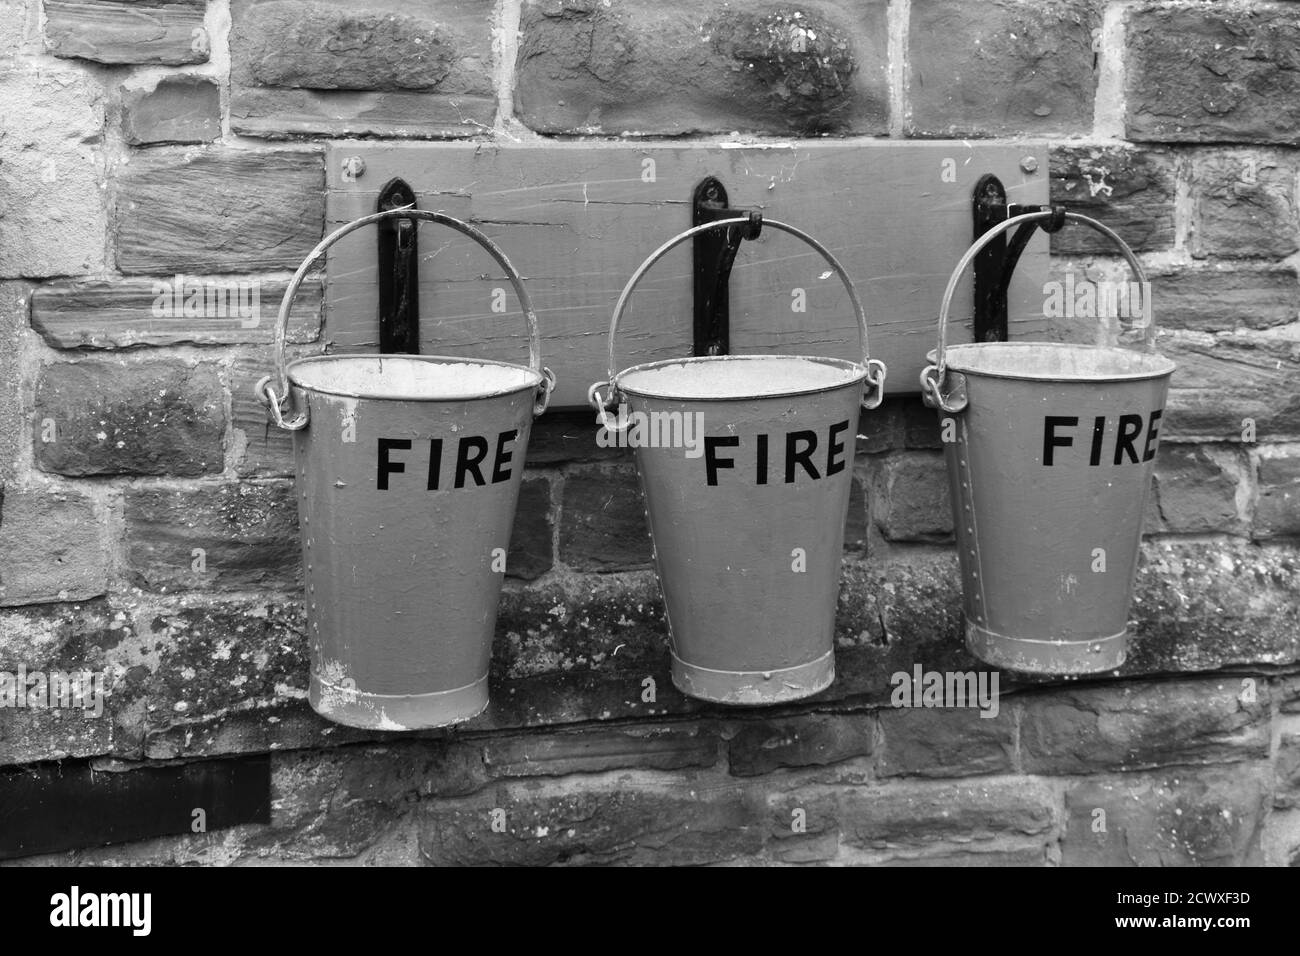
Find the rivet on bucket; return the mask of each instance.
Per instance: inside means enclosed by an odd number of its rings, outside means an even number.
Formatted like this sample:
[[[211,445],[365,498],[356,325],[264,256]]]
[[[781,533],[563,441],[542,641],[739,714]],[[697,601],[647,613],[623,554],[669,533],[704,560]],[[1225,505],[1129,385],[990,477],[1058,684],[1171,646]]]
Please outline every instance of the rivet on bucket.
[[[404,208],[361,218],[328,236],[298,269],[281,304],[276,339],[278,384],[265,379],[256,387],[278,425],[293,432],[311,662],[309,700],[315,711],[338,723],[379,730],[408,730],[449,725],[473,718],[488,705],[488,671],[498,601],[532,420],[545,409],[554,379],[541,367],[537,322],[523,282],[498,247],[474,228],[441,214]],[[335,355],[307,358],[284,366],[284,334],[289,307],[306,270],[332,243],[353,230],[394,215],[445,224],[477,240],[507,272],[519,298],[529,331],[530,364],[418,355]]]
[[[953,291],[980,249],[1004,230],[1053,215],[1046,210],[1012,217],[982,235],[957,265],[948,284],[940,312],[939,345],[920,379],[926,400],[944,418],[948,470],[964,596],[965,638],[968,650],[989,664],[1029,673],[1068,675],[1109,671],[1121,666],[1127,655],[1127,620],[1146,504],[1173,362],[1152,352],[1097,346],[1027,343],[978,343],[948,347],[944,337]],[[1064,218],[1091,226],[1117,242],[1140,283],[1147,280],[1132,251],[1109,228],[1070,212]],[[1154,325],[1144,328],[1148,350],[1154,343]]]
[[[634,445],[670,633],[672,680],[688,696],[725,704],[756,705],[800,699],[825,689],[834,679],[833,642],[845,519],[852,487],[852,464],[860,410],[880,405],[885,367],[867,356],[866,318],[851,282],[832,255],[798,230],[770,220],[763,224],[805,240],[826,258],[848,289],[862,336],[863,361],[803,356],[712,356],[654,362],[614,372],[614,348],[619,320],[630,295],[646,271],[672,247],[702,231],[747,222],[739,218],[695,227],[663,245],[642,264],[624,289],[611,319],[609,381],[594,384],[588,393],[602,426],[613,431],[641,428],[646,436],[697,436],[694,442],[634,441]],[[609,411],[622,404],[617,420]]]

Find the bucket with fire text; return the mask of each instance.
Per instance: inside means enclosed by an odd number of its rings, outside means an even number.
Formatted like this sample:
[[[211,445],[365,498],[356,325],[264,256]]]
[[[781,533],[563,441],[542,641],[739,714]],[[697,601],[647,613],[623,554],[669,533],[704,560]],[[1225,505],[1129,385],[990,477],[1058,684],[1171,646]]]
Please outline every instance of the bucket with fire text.
[[[280,305],[276,331],[276,385],[267,376],[256,387],[277,426],[292,431],[311,662],[309,701],[317,713],[341,724],[374,729],[403,730],[443,726],[472,718],[487,707],[489,664],[501,585],[532,419],[546,409],[554,379],[541,365],[536,315],[521,278],[497,245],[473,226],[439,213],[401,207],[354,220],[326,237],[299,266]],[[454,357],[396,354],[336,355],[305,358],[284,366],[289,308],[308,269],[338,240],[361,227],[392,217],[443,224],[477,241],[507,274],[517,294],[529,335],[529,365]]]
[[[862,361],[791,355],[713,355],[640,364],[615,374],[615,346],[620,317],[645,272],[674,247],[704,231],[750,226],[740,217],[697,226],[669,240],[641,264],[623,290],[611,318],[608,381],[594,384],[588,393],[603,428],[623,435],[635,453],[669,630],[673,684],[688,696],[726,704],[768,704],[803,698],[825,689],[834,679],[833,641],[843,545],[860,408],[876,408],[883,398],[884,364],[868,357],[866,318],[852,282],[839,262],[813,238],[788,225],[766,219],[761,226],[801,238],[826,260],[847,290],[860,334]]]
[[[963,584],[965,641],[970,652],[989,664],[1027,673],[1069,675],[1117,669],[1126,658],[1128,616],[1147,500],[1173,362],[1153,352],[1155,334],[1144,271],[1129,247],[1113,231],[1092,219],[1058,208],[1012,216],[982,235],[957,264],[944,293],[939,320],[938,347],[920,378],[925,401],[940,411]],[[990,342],[956,345],[945,343],[950,306],[957,285],[984,246],[1010,228],[1033,223],[1054,232],[1068,221],[1086,225],[1118,245],[1144,295],[1145,315],[1132,331],[1141,333],[1143,348],[1065,344]]]

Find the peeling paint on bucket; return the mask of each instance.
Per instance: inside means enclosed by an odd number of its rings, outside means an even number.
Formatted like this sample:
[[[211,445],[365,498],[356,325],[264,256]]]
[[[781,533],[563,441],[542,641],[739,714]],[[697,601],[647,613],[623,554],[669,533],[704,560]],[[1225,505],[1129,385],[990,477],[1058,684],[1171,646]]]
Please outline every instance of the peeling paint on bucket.
[[[989,664],[1027,673],[1070,675],[1103,672],[1119,667],[1127,657],[1127,622],[1146,506],[1173,362],[1150,351],[1085,345],[993,342],[946,346],[945,333],[953,291],[980,248],[1007,228],[1052,216],[1050,211],[1012,217],[982,235],[953,270],[940,311],[940,341],[920,379],[927,403],[939,409],[963,582],[965,641],[970,652]],[[1118,243],[1140,283],[1146,276],[1129,248],[1113,232],[1090,219],[1069,212],[1063,218],[1088,224]],[[1145,327],[1147,346],[1154,342],[1154,325]]]
[[[534,310],[519,275],[495,243],[472,226],[440,213],[401,207],[364,217],[331,232],[300,265],[282,299],[276,329],[277,384],[268,376],[254,387],[276,425],[292,432],[311,665],[309,702],[320,715],[347,725],[391,732],[445,726],[478,716],[488,705],[488,672],[500,594],[532,420],[546,409],[555,378],[540,365],[540,339]],[[394,216],[449,226],[477,241],[507,273],[519,300],[529,335],[529,365],[451,357],[402,355],[332,355],[284,363],[287,322],[291,302],[309,268],[335,241],[362,227]]]
[[[853,456],[866,368],[858,363],[824,358],[749,356],[706,358],[638,366],[617,375],[617,385],[635,413],[700,416],[704,454],[690,458],[682,448],[637,446],[636,453],[672,645],[672,679],[689,696],[727,704],[767,704],[803,698],[827,688],[834,679],[833,639],[845,524],[852,486]],[[709,398],[679,398],[691,394],[712,393]]]
[[[695,422],[699,446],[684,447],[660,441],[633,441],[654,548],[654,559],[670,631],[672,681],[685,695],[732,705],[772,704],[803,698],[824,690],[835,679],[833,642],[845,524],[852,486],[853,464],[860,409],[877,408],[883,396],[884,365],[867,357],[867,320],[850,278],[827,250],[795,228],[770,220],[763,224],[803,239],[825,258],[847,289],[858,322],[863,362],[808,356],[715,356],[661,361],[614,372],[614,347],[619,319],[634,288],[648,269],[674,246],[703,231],[747,222],[738,218],[694,227],[664,244],[642,263],[625,287],[610,322],[610,380],[593,385],[588,394],[606,430],[626,429],[629,422]],[[608,409],[625,401],[632,411],[615,422]]]
[[[948,368],[964,376],[968,406],[955,417],[955,440],[945,444],[956,534],[963,576],[967,646],[978,658],[996,666],[1029,673],[1078,674],[1110,670],[1122,665],[1126,655],[1128,609],[1172,361],[1117,348],[993,343],[950,347]]]
[[[342,356],[303,360],[288,366],[295,406],[308,410],[312,426],[295,433],[295,467],[302,534],[308,624],[313,663],[309,699],[318,713],[343,724],[385,730],[404,730],[453,724],[479,715],[488,703],[487,675],[499,596],[540,374],[520,366],[460,362],[452,358]],[[382,362],[398,376],[431,394],[509,390],[492,397],[411,399],[331,394]],[[431,383],[436,378],[456,378],[456,389]],[[406,391],[370,384],[371,391]]]

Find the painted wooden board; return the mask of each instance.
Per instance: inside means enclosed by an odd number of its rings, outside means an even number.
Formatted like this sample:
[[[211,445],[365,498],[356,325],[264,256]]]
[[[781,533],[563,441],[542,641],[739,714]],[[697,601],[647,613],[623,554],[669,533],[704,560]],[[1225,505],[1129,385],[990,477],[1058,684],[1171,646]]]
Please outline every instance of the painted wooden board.
[[[857,287],[869,315],[871,356],[887,362],[889,392],[916,392],[926,352],[934,347],[936,314],[948,275],[972,239],[970,197],[975,181],[987,171],[999,175],[1014,203],[1046,203],[1048,155],[1042,143],[840,141],[757,146],[576,142],[498,146],[464,143],[333,143],[328,158],[327,229],[375,211],[376,194],[391,177],[402,176],[416,191],[420,206],[471,221],[498,242],[525,278],[542,326],[544,361],[559,378],[553,406],[583,405],[589,384],[606,378],[607,333],[613,305],[632,271],[660,244],[691,225],[691,191],[706,174],[721,178],[733,206],[750,206],[810,233],[840,258]],[[741,247],[731,279],[731,341],[733,353],[780,352],[860,358],[854,320],[844,289],[813,250],[787,234],[772,229]],[[420,238],[421,352],[526,361],[523,325],[512,293],[495,263],[469,239],[437,225],[423,225]],[[617,346],[618,367],[691,354],[692,319],[691,245],[688,240],[649,272],[625,317]],[[376,239],[373,230],[361,230],[342,239],[327,256],[325,336],[334,351],[377,349]],[[1047,270],[1047,242],[1040,232],[1031,242],[1019,265],[1008,302],[1013,337],[1026,337],[1042,325],[1042,289]],[[966,280],[956,301],[953,342],[970,341],[971,283]],[[366,164],[360,177],[345,172],[344,161],[358,156]],[[1021,161],[1034,156],[1038,171],[1023,173]]]

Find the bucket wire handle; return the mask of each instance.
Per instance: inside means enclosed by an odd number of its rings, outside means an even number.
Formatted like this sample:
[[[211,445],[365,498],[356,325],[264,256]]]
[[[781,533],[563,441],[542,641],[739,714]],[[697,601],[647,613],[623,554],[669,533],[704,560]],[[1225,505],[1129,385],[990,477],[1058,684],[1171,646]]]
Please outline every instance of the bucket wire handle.
[[[555,375],[541,364],[540,337],[536,313],[521,277],[499,246],[485,234],[470,224],[442,213],[403,206],[364,216],[342,226],[327,236],[310,252],[297,269],[282,298],[276,322],[275,343],[276,386],[271,386],[271,376],[263,377],[253,386],[258,399],[267,406],[276,425],[286,430],[295,431],[305,428],[308,422],[306,409],[286,420],[284,412],[289,400],[289,391],[285,355],[289,311],[308,270],[338,240],[362,227],[390,218],[400,218],[439,223],[468,236],[484,248],[505,271],[519,301],[529,333],[529,368],[543,376],[534,403],[534,415],[540,415],[545,411],[555,384]]]
[[[1141,287],[1146,290],[1148,282],[1144,269],[1127,243],[1114,231],[1100,222],[1080,214],[1066,211],[1058,206],[1008,218],[981,235],[968,249],[952,272],[943,296],[939,317],[937,363],[924,368],[919,378],[926,403],[951,414],[963,410],[967,403],[963,388],[952,389],[945,395],[947,382],[946,341],[951,302],[958,284],[978,253],[1000,234],[1020,224],[1051,220],[1045,227],[1049,231],[1056,231],[1066,222],[1073,221],[1089,227],[1113,241],[1118,247]],[[1155,322],[1150,320],[1144,327],[1144,344],[1153,349],[1155,340]]]
[[[673,248],[701,233],[717,229],[752,225],[750,219],[741,217],[725,219],[692,227],[664,243],[642,263],[627,282],[616,304],[610,324],[607,380],[593,384],[588,391],[588,401],[596,409],[602,425],[612,431],[620,428],[608,414],[608,409],[615,404],[615,348],[618,325],[631,295],[648,270]],[[848,294],[858,322],[862,349],[862,363],[867,369],[865,394],[861,404],[864,409],[876,409],[883,399],[886,367],[879,359],[869,359],[867,322],[865,312],[850,277],[832,253],[812,237],[793,226],[772,219],[762,219],[762,227],[780,230],[799,238],[819,253],[840,279]],[[607,387],[610,391],[602,397],[600,390]]]

